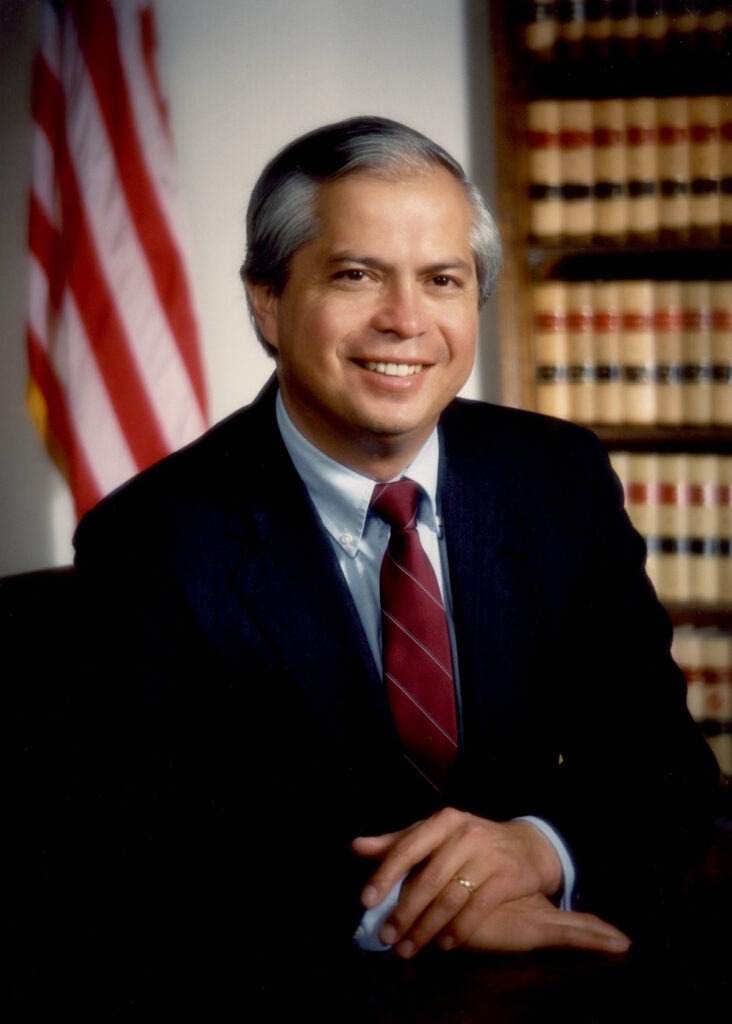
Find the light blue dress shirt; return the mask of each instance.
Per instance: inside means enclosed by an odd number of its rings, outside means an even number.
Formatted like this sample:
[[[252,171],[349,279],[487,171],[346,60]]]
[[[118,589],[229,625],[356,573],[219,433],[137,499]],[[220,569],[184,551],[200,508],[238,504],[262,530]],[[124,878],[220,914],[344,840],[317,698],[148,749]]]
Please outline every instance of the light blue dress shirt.
[[[376,666],[381,674],[381,614],[379,584],[380,567],[389,540],[390,526],[368,510],[375,482],[327,456],[303,436],[293,424],[278,392],[276,406],[277,423],[285,446],[325,528],[361,619]],[[435,428],[417,456],[400,474],[419,484],[422,489],[417,525],[420,540],[436,574],[445,607],[453,651],[453,663],[459,671],[453,628],[453,616],[442,524],[437,507],[437,485],[439,462],[439,435]],[[398,901],[401,880],[383,902],[365,913],[355,938],[361,949],[380,951],[387,949],[377,938],[378,929]],[[560,908],[570,909],[575,877],[575,869],[567,847],[559,833],[543,819],[528,816],[518,819],[528,821],[541,830],[555,848],[562,866],[563,884]]]

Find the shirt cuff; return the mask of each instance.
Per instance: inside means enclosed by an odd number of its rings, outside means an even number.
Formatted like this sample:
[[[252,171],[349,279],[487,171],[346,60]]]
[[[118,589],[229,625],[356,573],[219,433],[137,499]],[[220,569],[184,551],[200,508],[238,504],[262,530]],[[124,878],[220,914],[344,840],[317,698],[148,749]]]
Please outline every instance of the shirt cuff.
[[[384,952],[390,950],[391,946],[382,944],[378,938],[378,933],[386,917],[398,903],[404,878],[401,878],[392,888],[384,900],[376,906],[369,909],[365,912],[353,937],[353,941],[359,949],[369,952]]]
[[[359,949],[369,952],[388,952],[392,947],[381,942],[378,937],[378,933],[385,919],[398,903],[404,878],[401,878],[392,888],[387,896],[381,903],[365,912],[353,937],[353,941]],[[541,831],[552,845],[560,861],[562,872],[562,891],[558,905],[561,910],[568,911],[572,909],[576,875],[574,864],[566,844],[560,834],[544,819],[533,816],[522,816],[513,820],[528,822]]]
[[[568,911],[572,909],[575,895],[576,873],[574,863],[568,848],[562,836],[547,822],[541,818],[529,815],[519,817],[513,820],[528,822],[536,827],[551,843],[560,861],[562,872],[562,891],[558,906],[561,910]]]

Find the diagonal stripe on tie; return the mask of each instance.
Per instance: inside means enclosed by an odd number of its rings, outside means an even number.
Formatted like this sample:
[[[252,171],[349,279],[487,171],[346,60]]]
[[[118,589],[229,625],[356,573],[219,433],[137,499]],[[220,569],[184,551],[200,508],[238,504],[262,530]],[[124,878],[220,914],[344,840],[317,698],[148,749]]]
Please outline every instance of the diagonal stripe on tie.
[[[457,749],[457,730],[452,662],[447,622],[437,579],[420,541],[416,525],[420,488],[414,481],[402,480],[393,483],[376,485],[371,503],[372,510],[391,527],[389,544],[381,566],[382,652],[387,696],[405,754],[436,788],[441,789],[455,760]]]

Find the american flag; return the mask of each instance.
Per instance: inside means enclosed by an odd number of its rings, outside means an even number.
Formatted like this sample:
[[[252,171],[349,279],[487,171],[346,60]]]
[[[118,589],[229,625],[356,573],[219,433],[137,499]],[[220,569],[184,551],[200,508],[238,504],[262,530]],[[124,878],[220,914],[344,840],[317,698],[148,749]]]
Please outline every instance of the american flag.
[[[79,517],[118,484],[200,434],[207,425],[207,405],[197,326],[181,228],[180,192],[166,110],[156,78],[154,18],[149,0],[58,0],[44,5],[41,41],[33,72],[32,109],[34,128],[29,223],[30,273],[28,325],[29,411],[54,458],[67,476]]]

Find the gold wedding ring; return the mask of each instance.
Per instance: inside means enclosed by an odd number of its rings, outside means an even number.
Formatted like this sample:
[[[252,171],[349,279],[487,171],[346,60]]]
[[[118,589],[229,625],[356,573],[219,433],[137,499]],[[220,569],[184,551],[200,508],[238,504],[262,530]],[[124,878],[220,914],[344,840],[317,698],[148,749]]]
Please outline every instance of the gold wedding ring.
[[[474,884],[467,879],[461,876],[455,876],[452,880],[467,889],[470,895],[475,891],[476,887]]]

